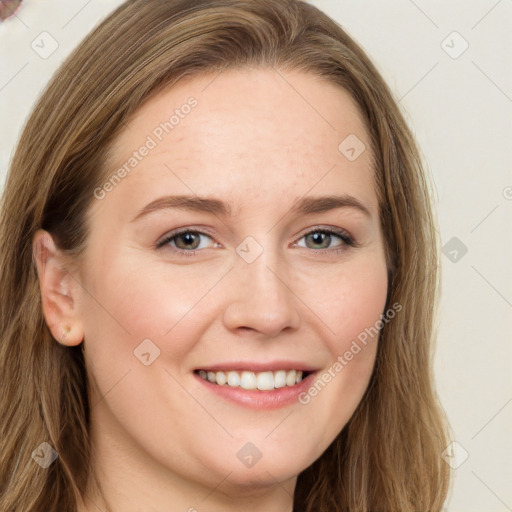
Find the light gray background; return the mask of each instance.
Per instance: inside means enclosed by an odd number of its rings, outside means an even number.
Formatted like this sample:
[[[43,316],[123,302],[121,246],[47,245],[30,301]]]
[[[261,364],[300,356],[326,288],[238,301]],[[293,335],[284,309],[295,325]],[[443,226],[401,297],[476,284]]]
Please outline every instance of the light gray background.
[[[439,394],[449,417],[457,444],[446,461],[455,467],[455,481],[445,509],[451,512],[512,512],[512,405],[511,365],[512,359],[512,150],[512,0],[495,0],[430,2],[425,0],[371,0],[344,2],[340,0],[319,0],[311,2],[337,20],[366,49],[392,88],[418,140],[435,184],[441,238],[446,254],[442,255],[443,290],[435,368]],[[26,118],[41,90],[57,67],[89,30],[122,0],[26,0],[17,17],[0,24],[0,166],[2,187],[12,152]]]

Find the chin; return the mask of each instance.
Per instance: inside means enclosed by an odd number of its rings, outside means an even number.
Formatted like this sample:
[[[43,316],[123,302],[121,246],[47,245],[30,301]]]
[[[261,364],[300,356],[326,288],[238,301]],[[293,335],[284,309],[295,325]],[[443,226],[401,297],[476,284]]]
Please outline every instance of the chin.
[[[292,457],[288,457],[284,454],[280,454],[278,459],[273,454],[269,453],[268,456],[263,455],[254,465],[246,467],[237,457],[233,464],[225,465],[216,468],[216,472],[227,480],[222,485],[222,490],[227,492],[228,488],[232,492],[242,495],[251,496],[268,491],[268,488],[273,487],[278,483],[282,484],[295,478],[314,461],[299,461]]]

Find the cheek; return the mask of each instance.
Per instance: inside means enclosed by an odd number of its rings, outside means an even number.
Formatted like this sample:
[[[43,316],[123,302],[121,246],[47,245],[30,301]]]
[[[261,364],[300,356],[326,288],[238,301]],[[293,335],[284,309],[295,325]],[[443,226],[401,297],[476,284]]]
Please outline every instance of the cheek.
[[[330,346],[336,351],[336,357],[351,349],[354,343],[360,341],[368,343],[359,343],[362,348],[358,360],[362,363],[361,359],[372,358],[373,350],[362,350],[377,343],[378,334],[375,330],[375,326],[384,310],[387,293],[387,272],[385,267],[380,268],[378,266],[359,272],[348,273],[339,281],[340,285],[332,290],[332,294],[335,298],[330,303],[329,309],[336,334]],[[352,357],[347,353],[348,358]]]
[[[377,322],[384,311],[388,288],[387,270],[384,256],[380,250],[375,253],[369,252],[359,257],[355,257],[345,262],[330,266],[326,265],[315,271],[301,271],[297,286],[298,292],[311,311],[317,318],[316,324],[323,324],[325,337],[322,338],[329,348],[333,358],[343,353],[350,348],[351,342]],[[376,341],[377,336],[368,338]]]
[[[323,326],[323,340],[330,354],[330,364],[321,371],[312,385],[299,400],[304,406],[310,409],[310,414],[316,417],[319,425],[325,425],[326,439],[334,438],[350,419],[360,402],[368,385],[374,365],[387,295],[388,279],[384,257],[377,257],[362,258],[347,265],[340,265],[339,270],[334,276],[332,272],[322,280],[318,274],[316,283],[325,282],[323,287],[318,286],[309,295],[310,304],[314,304],[315,312]]]
[[[149,339],[156,347],[154,351],[168,352],[169,342],[172,338],[172,352],[165,354],[168,363],[179,362],[201,337],[202,324],[197,319],[202,318],[201,301],[212,290],[222,274],[220,269],[199,273],[193,266],[174,266],[148,261],[140,265],[135,257],[113,258],[109,261],[115,261],[115,265],[102,266],[100,271],[95,272],[91,295],[85,295],[85,340],[89,347],[93,365],[108,367],[107,374],[114,378],[112,370],[119,366],[118,373],[136,363],[140,364],[134,357],[139,345]]]

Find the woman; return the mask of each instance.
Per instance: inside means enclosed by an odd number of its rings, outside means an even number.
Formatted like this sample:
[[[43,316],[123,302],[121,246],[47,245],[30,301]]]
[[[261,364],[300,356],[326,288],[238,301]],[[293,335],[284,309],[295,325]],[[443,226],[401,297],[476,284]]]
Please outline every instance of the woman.
[[[440,456],[448,443],[448,427],[434,390],[430,363],[437,289],[437,244],[428,188],[415,143],[386,85],[363,51],[338,25],[311,5],[293,0],[165,0],[129,0],[94,30],[62,66],[40,100],[23,133],[5,187],[1,227],[0,462],[0,510],[17,511],[159,511],[166,510],[323,511],[440,511],[449,489],[449,469]]]

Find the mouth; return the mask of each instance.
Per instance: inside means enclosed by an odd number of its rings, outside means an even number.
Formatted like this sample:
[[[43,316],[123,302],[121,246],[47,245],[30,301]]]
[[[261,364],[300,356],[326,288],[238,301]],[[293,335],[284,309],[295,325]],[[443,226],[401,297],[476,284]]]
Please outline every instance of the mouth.
[[[282,359],[270,361],[227,361],[196,368],[193,373],[196,380],[204,391],[233,404],[258,410],[268,410],[297,405],[300,397],[312,385],[319,371],[319,367],[314,367],[303,361]]]
[[[252,391],[270,391],[288,387],[293,387],[300,383],[310,375],[312,371],[296,369],[287,370],[281,369],[274,371],[258,371],[260,372],[245,370],[219,370],[215,371],[206,369],[198,369],[193,372],[203,379],[215,385]]]

